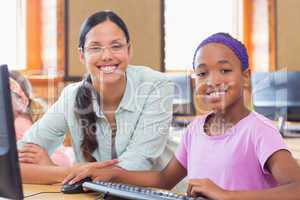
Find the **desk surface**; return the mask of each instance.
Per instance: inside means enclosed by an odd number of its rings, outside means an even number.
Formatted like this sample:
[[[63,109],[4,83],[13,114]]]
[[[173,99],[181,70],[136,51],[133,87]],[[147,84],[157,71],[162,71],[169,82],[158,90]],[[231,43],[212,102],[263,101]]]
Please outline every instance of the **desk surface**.
[[[60,193],[60,190],[61,186],[59,185],[41,185],[27,184],[23,184],[23,189],[24,195],[28,200],[56,200],[60,199],[67,200],[81,200],[98,199],[99,194],[94,193],[78,194],[66,194]],[[28,197],[25,196],[27,196],[39,193],[40,192],[46,192],[43,194],[39,194],[34,196]],[[56,192],[58,193],[53,193]]]
[[[60,192],[61,185],[43,185],[27,184],[23,184],[23,191],[25,199],[32,200],[103,200],[102,195],[99,193],[94,193],[74,194],[64,194]],[[110,196],[106,198],[108,199],[106,200],[124,200],[126,199],[114,196]],[[39,192],[43,192],[43,194],[36,194],[38,193],[41,193]],[[33,195],[35,196],[26,197],[30,195]]]

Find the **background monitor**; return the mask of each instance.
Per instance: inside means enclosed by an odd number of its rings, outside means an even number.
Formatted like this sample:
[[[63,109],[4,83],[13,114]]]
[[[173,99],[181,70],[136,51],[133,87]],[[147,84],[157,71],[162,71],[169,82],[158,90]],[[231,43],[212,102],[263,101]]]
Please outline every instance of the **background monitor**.
[[[172,81],[173,82],[175,87],[173,103],[173,125],[186,126],[191,121],[189,120],[179,120],[175,118],[178,116],[194,116],[196,112],[195,111],[194,103],[193,99],[192,80],[189,74],[168,74],[168,79]]]
[[[277,116],[276,115],[276,97],[275,95],[276,91],[275,84],[273,78],[273,74],[268,72],[254,72],[252,75],[252,95],[254,110],[259,113],[272,120],[276,120]]]
[[[23,199],[23,194],[20,174],[19,165],[17,154],[16,143],[16,138],[15,134],[13,112],[12,107],[10,90],[9,83],[9,75],[7,65],[0,65],[0,121],[1,125],[0,132],[0,197],[10,198],[11,199]]]
[[[300,82],[300,72],[292,71],[277,71],[275,72],[257,72],[253,73],[252,78],[252,88],[253,104],[255,111],[262,114],[270,119],[279,121],[279,128],[282,133],[286,131],[300,132],[300,125],[296,125],[285,123],[286,121],[291,122],[300,122],[300,94],[299,90]]]
[[[273,77],[275,85],[276,92],[275,94],[277,102],[277,107],[281,108],[284,112],[287,121],[298,122],[300,122],[300,94],[299,90],[300,84],[300,72],[292,71],[278,71],[273,73]]]

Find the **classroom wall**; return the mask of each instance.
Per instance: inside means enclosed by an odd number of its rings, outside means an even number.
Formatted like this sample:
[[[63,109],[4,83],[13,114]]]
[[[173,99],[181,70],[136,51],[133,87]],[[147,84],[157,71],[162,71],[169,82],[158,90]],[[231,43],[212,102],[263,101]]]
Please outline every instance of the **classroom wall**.
[[[102,10],[113,10],[121,16],[127,25],[130,33],[133,52],[132,64],[149,66],[157,70],[161,70],[162,56],[161,40],[162,36],[161,27],[161,5],[162,1],[158,0],[125,0],[127,1],[119,0],[90,0],[86,1],[80,0],[67,0],[68,12],[67,19],[68,23],[67,40],[68,45],[67,46],[68,50],[67,57],[68,76],[82,76],[85,72],[84,66],[79,62],[78,46],[78,42],[80,25],[86,17],[95,12]]]
[[[82,22],[87,16],[99,10],[111,9],[117,12],[125,21],[128,25],[132,40],[133,54],[132,64],[138,64],[147,65],[157,70],[161,70],[163,59],[163,50],[161,24],[161,0],[126,0],[126,4],[119,0],[91,0],[87,1],[77,0],[68,0],[68,14],[67,18],[68,24],[68,30],[67,34],[68,46],[67,64],[69,76],[80,76],[85,73],[84,66],[79,62],[77,46],[78,45],[79,29]],[[276,46],[275,61],[278,70],[284,69],[291,70],[300,70],[300,58],[299,54],[300,50],[300,0],[276,0],[276,24],[275,28]]]
[[[276,0],[276,42],[277,40],[276,47],[277,51],[276,52],[276,57],[277,69],[286,69],[290,71],[300,71],[300,0]]]

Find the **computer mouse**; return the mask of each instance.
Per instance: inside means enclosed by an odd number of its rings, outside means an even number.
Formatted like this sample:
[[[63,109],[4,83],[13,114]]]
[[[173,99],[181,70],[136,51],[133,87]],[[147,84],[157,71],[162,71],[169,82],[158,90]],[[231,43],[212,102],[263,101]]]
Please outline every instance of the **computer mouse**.
[[[61,192],[67,194],[73,194],[84,193],[85,191],[83,189],[82,184],[85,182],[92,182],[92,179],[89,177],[87,177],[73,184],[67,184],[69,183],[64,184],[61,188]]]

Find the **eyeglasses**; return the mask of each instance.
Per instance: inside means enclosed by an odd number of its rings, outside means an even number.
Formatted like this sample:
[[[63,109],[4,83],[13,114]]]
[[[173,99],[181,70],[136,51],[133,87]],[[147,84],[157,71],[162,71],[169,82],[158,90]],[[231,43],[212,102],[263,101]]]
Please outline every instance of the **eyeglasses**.
[[[89,46],[85,47],[84,49],[88,55],[99,55],[103,54],[104,50],[107,49],[113,54],[117,54],[123,52],[124,49],[130,46],[131,45],[127,43],[125,44],[117,43],[109,46],[97,46],[99,45]],[[81,50],[83,49],[81,48],[80,48]]]

